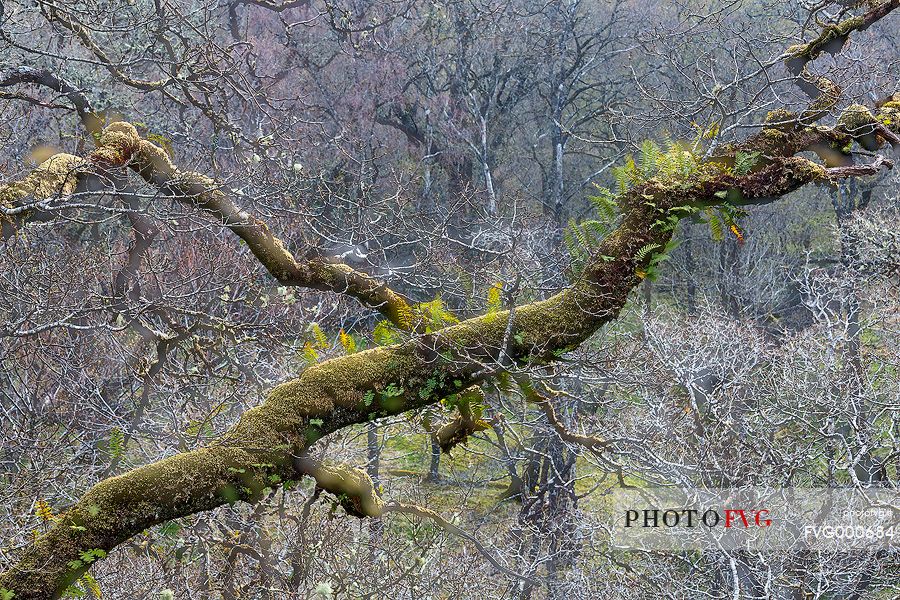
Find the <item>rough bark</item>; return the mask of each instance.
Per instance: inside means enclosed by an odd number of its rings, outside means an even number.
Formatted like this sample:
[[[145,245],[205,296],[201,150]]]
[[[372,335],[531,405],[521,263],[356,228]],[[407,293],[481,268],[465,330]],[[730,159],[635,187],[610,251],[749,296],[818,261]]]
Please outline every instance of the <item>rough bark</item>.
[[[5,209],[4,237],[11,234],[38,211],[47,210],[47,201],[55,197],[71,196],[81,183],[98,172],[127,165],[164,194],[198,207],[210,214],[245,242],[264,268],[283,285],[304,287],[347,294],[378,310],[401,329],[415,329],[415,318],[410,302],[381,282],[342,263],[318,256],[304,260],[295,257],[265,223],[237,206],[214,180],[196,172],[179,170],[171,161],[163,149],[140,137],[132,124],[117,121],[106,127],[98,141],[98,148],[85,159],[66,154],[54,155],[23,180],[0,187],[0,208]]]
[[[63,511],[50,529],[20,554],[19,561],[0,576],[0,587],[15,592],[17,600],[59,597],[88,567],[75,561],[87,549],[111,550],[134,535],[162,522],[239,501],[255,502],[273,485],[309,474],[326,490],[341,494],[349,513],[380,517],[386,509],[365,472],[309,464],[303,453],[313,442],[339,429],[430,405],[488,379],[510,364],[544,364],[577,346],[618,315],[654,253],[646,249],[666,247],[684,207],[717,205],[726,197],[735,204],[765,204],[809,183],[830,183],[840,178],[872,174],[891,162],[881,158],[870,164],[830,168],[793,155],[821,143],[863,141],[866,134],[883,143],[894,139],[874,131],[886,121],[896,137],[900,102],[884,102],[869,129],[844,124],[837,128],[769,127],[740,147],[762,151],[766,157],[748,174],[739,176],[712,165],[688,182],[665,182],[652,179],[635,188],[619,201],[623,211],[620,225],[603,241],[575,284],[548,299],[481,316],[399,344],[359,352],[311,366],[295,378],[274,388],[261,405],[246,412],[222,438],[205,448],[173,456],[97,483],[74,505]],[[280,282],[349,294],[376,308],[405,329],[416,330],[415,317],[406,300],[369,276],[323,259],[297,260],[260,220],[239,209],[211,178],[176,169],[163,150],[142,139],[128,123],[115,123],[106,128],[95,151],[84,159],[69,155],[55,155],[22,181],[0,186],[0,207],[5,220],[21,226],[35,207],[55,197],[73,193],[82,177],[126,165],[163,191],[210,213],[246,242],[257,259]],[[383,393],[389,388],[402,394]]]
[[[275,387],[261,405],[246,412],[221,440],[207,447],[168,458],[95,484],[75,505],[63,512],[53,527],[22,554],[20,561],[0,577],[0,588],[12,589],[20,599],[57,597],[87,569],[69,565],[86,549],[110,550],[136,534],[159,523],[237,501],[256,501],[273,482],[294,479],[307,472],[296,461],[315,440],[344,427],[426,406],[487,379],[503,364],[551,361],[582,342],[619,314],[631,290],[642,281],[637,272],[652,257],[642,249],[654,244],[664,248],[674,229],[665,223],[673,208],[691,203],[715,203],[717,192],[737,189],[744,202],[766,202],[812,182],[826,182],[845,173],[839,169],[828,170],[801,158],[781,158],[744,177],[722,176],[674,189],[653,180],[630,192],[621,224],[603,243],[577,283],[549,299],[474,318],[394,346],[382,347],[340,357],[307,368],[299,377]],[[194,199],[200,207],[223,217],[224,224],[249,243],[262,264],[281,280],[306,276],[268,228],[237,210],[202,177],[179,174],[162,151],[143,140],[134,151],[135,131],[121,122],[108,127],[98,150],[87,160],[54,157],[26,187],[0,188],[0,196],[8,206],[28,195],[68,190],[73,169],[80,173],[84,164],[128,164],[145,178]],[[349,489],[371,488],[371,481],[363,472],[348,479]],[[380,515],[379,506],[360,501],[356,514]],[[328,486],[339,489],[343,474],[333,474]],[[403,390],[400,396],[381,393],[389,386]]]

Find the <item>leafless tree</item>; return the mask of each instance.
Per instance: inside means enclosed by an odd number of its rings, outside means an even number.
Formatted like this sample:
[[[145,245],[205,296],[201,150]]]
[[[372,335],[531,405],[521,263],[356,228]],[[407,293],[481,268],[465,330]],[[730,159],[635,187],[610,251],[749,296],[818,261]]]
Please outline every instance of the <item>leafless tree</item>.
[[[281,598],[285,597],[720,598],[876,597],[896,592],[896,554],[619,553],[609,550],[600,505],[610,489],[630,483],[696,486],[896,486],[900,464],[898,415],[896,176],[884,176],[900,136],[894,0],[798,2],[682,0],[666,3],[499,0],[375,3],[356,1],[5,0],[0,6],[0,122],[1,166],[0,494],[3,537],[0,598],[111,597]]]

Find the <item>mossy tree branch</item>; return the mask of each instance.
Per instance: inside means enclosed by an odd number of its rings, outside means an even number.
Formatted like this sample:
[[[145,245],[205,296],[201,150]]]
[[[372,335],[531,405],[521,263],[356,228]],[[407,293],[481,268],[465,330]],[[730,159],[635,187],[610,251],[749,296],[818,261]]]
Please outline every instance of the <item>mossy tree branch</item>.
[[[857,6],[867,6],[868,10],[862,14],[846,19],[836,24],[825,26],[817,37],[809,42],[789,47],[783,57],[788,70],[798,77],[798,86],[814,100],[800,118],[802,123],[807,124],[813,123],[827,114],[840,101],[842,90],[834,82],[827,78],[814,76],[808,69],[809,64],[824,53],[835,54],[842,50],[852,33],[865,30],[900,6],[900,0],[876,0],[869,2],[856,2]]]
[[[750,174],[701,177],[688,187],[652,180],[629,192],[620,225],[602,242],[575,285],[548,299],[473,318],[393,346],[370,349],[313,365],[297,377],[274,388],[261,405],[244,413],[224,437],[209,446],[160,461],[97,483],[73,506],[61,514],[50,530],[23,552],[18,563],[0,576],[0,586],[15,591],[17,599],[57,597],[88,568],[73,562],[85,549],[111,550],[129,538],[159,523],[234,502],[259,500],[267,488],[305,473],[295,462],[318,439],[347,426],[416,409],[483,382],[511,364],[546,363],[577,346],[620,313],[630,291],[642,281],[637,273],[650,261],[647,246],[664,247],[673,235],[672,217],[684,205],[710,205],[721,201],[720,192],[738,191],[744,203],[766,203],[809,183],[828,183],[838,178],[874,172],[883,162],[849,168],[826,168],[801,157],[775,157]],[[254,255],[281,281],[308,281],[309,276],[264,225],[236,208],[212,182],[200,175],[177,171],[160,149],[139,139],[131,126],[121,123],[108,127],[98,149],[86,161],[94,165],[128,164],[150,182],[219,216],[224,224],[254,247]],[[45,166],[41,178],[0,190],[7,202],[47,191],[70,190],[69,172],[85,170],[80,158],[55,158],[67,167]],[[360,505],[359,512],[366,515],[372,507]]]
[[[684,206],[710,206],[723,202],[762,205],[805,185],[873,173],[891,162],[881,157],[869,165],[852,165],[854,141],[870,150],[898,140],[898,104],[892,101],[882,104],[876,114],[855,109],[834,128],[805,126],[787,113],[779,113],[762,132],[741,145],[723,148],[710,162],[733,162],[738,152],[759,152],[763,158],[749,173],[738,175],[717,167],[702,171],[689,185],[652,179],[629,191],[620,203],[624,212],[619,226],[600,244],[576,284],[551,298],[478,317],[394,345],[343,356],[309,367],[298,377],[274,388],[261,405],[246,412],[220,440],[200,449],[171,457],[97,483],[74,505],[60,514],[51,529],[22,552],[19,561],[0,576],[0,587],[15,591],[17,599],[57,597],[88,568],[76,561],[81,552],[95,548],[108,551],[152,525],[238,501],[256,501],[272,486],[310,473],[322,487],[346,496],[350,513],[379,517],[387,509],[367,481],[348,469],[308,465],[304,453],[318,439],[347,426],[423,407],[477,385],[513,364],[547,363],[578,345],[617,316],[653,255],[645,249],[666,247]],[[96,150],[86,158],[56,154],[21,181],[0,186],[5,229],[18,226],[54,197],[70,195],[87,179],[106,170],[128,166],[160,191],[205,210],[247,243],[256,258],[280,283],[346,293],[378,309],[403,330],[418,329],[409,302],[371,277],[325,259],[297,260],[262,221],[237,207],[216,182],[198,173],[178,170],[162,149],[141,138],[129,123],[115,123],[104,129]],[[850,32],[863,29],[898,6],[898,0],[876,3],[865,15],[827,30],[815,41],[789,50],[786,60],[799,73],[822,52],[841,48]],[[148,82],[129,81],[101,51],[101,61],[118,77],[139,88]],[[91,48],[92,40],[75,22],[63,22]],[[796,155],[812,149],[825,159],[825,166]],[[826,148],[834,149],[847,160],[834,161]],[[165,86],[163,82],[149,82],[149,90]]]
[[[98,140],[98,148],[84,159],[68,154],[56,154],[21,181],[0,186],[0,204],[4,238],[11,234],[31,218],[48,207],[48,201],[54,198],[70,196],[89,179],[106,170],[128,166],[161,192],[182,202],[202,209],[244,241],[254,255],[273,277],[285,286],[297,286],[349,295],[376,309],[402,330],[416,330],[418,323],[409,301],[383,283],[342,263],[319,256],[299,261],[264,222],[236,205],[217,182],[199,173],[177,169],[162,148],[140,137],[133,125],[123,122],[115,122],[106,127]]]
[[[785,53],[785,57],[789,67],[793,72],[798,73],[810,62],[814,60],[824,53],[835,54],[841,51],[852,33],[856,31],[863,31],[900,6],[900,0],[882,0],[856,4],[869,6],[869,10],[861,15],[849,18],[836,24],[824,27],[821,33],[814,39],[809,42],[789,47]]]

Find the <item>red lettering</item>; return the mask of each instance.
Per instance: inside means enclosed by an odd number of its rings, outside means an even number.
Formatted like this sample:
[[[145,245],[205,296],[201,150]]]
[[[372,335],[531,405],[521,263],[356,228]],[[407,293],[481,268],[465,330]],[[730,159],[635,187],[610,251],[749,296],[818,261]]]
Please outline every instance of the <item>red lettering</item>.
[[[730,529],[734,517],[738,515],[745,528],[749,527],[749,523],[744,510],[740,509],[725,509],[725,527]]]

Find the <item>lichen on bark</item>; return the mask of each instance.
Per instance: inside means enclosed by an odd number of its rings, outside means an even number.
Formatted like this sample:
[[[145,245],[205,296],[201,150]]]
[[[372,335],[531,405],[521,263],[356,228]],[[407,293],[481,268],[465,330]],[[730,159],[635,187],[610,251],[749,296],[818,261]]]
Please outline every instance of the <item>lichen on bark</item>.
[[[301,461],[312,442],[341,428],[422,407],[476,385],[513,365],[546,364],[582,343],[621,312],[631,291],[642,281],[636,273],[653,258],[646,248],[664,248],[674,234],[673,209],[685,206],[706,206],[722,201],[718,193],[736,190],[745,203],[765,203],[809,183],[829,182],[837,177],[868,173],[882,164],[872,164],[868,170],[833,170],[804,158],[775,153],[750,172],[740,176],[710,168],[688,184],[651,180],[629,191],[620,225],[602,241],[574,285],[549,298],[480,316],[412,337],[405,342],[346,355],[307,368],[295,378],[274,387],[261,405],[246,412],[222,438],[205,448],[179,454],[96,484],[73,506],[64,511],[48,532],[22,554],[19,562],[0,576],[0,586],[17,592],[17,598],[44,598],[58,595],[84,571],[68,566],[85,549],[110,549],[155,524],[233,502],[258,500],[275,475],[285,481],[309,472]],[[129,167],[163,191],[220,217],[222,222],[254,248],[254,255],[276,277],[297,277],[296,283],[352,294],[390,316],[397,325],[416,332],[416,316],[409,303],[386,286],[343,265],[325,262],[298,263],[265,224],[239,210],[213,180],[196,173],[179,171],[162,150],[140,138],[132,125],[118,122],[107,127],[86,162],[66,155],[19,183],[38,195],[55,187],[43,187],[47,173],[62,173],[64,165],[81,174],[96,168]],[[363,515],[380,515],[380,500],[354,499],[353,491],[368,493],[370,483],[354,472],[328,467],[318,473],[323,485],[350,499],[349,509]],[[777,130],[784,141],[779,150],[805,149],[812,139],[833,139],[818,131],[791,127]],[[765,143],[762,135],[739,149],[753,151]],[[64,190],[70,183],[51,177]]]

